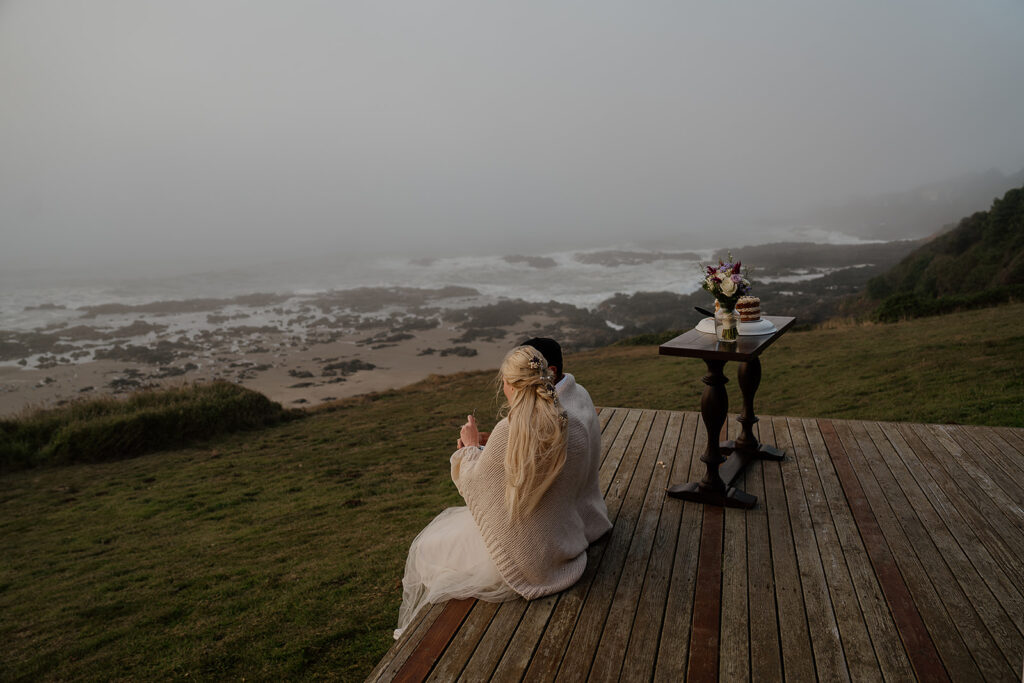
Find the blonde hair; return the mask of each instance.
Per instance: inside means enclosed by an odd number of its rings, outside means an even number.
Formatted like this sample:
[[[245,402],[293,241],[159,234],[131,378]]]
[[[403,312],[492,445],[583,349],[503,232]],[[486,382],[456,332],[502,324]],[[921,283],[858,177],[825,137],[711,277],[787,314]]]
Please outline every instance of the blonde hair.
[[[514,390],[512,397],[503,409],[508,413],[509,435],[504,464],[506,476],[505,502],[513,519],[533,510],[565,465],[567,441],[567,418],[558,401],[554,386],[554,378],[543,355],[533,347],[521,346],[510,350],[501,364],[498,381],[507,381]]]

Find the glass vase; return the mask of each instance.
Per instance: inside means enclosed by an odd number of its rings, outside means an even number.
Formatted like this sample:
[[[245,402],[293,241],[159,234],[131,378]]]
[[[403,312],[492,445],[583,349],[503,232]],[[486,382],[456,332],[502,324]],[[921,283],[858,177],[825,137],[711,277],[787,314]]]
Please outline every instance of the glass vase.
[[[717,339],[723,342],[735,342],[738,338],[738,316],[733,308],[721,305],[716,309],[715,316],[715,328]]]

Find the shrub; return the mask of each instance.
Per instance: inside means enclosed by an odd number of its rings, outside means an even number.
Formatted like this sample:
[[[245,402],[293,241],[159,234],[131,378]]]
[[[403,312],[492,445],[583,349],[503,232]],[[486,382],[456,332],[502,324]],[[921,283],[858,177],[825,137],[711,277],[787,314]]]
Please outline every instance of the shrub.
[[[288,411],[259,393],[228,382],[216,382],[172,389],[138,392],[123,400],[108,398],[77,402],[60,408],[37,411],[11,419],[0,420],[0,470],[8,471],[40,466],[82,462],[97,462],[123,459],[154,451],[176,448],[221,434],[273,424],[299,414]]]

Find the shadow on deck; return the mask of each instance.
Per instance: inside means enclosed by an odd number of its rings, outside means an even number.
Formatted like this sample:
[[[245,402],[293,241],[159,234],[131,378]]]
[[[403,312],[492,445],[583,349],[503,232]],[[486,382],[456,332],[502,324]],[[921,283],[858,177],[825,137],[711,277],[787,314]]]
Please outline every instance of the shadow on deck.
[[[424,610],[377,666],[367,680],[748,680],[888,680],[1021,681],[1024,653],[1024,429],[761,417],[757,438],[787,450],[783,462],[758,461],[749,466],[735,485],[759,498],[756,507],[748,511],[707,507],[666,497],[665,486],[701,479],[706,435],[698,413],[607,408],[602,410],[603,448],[601,479],[614,530],[589,549],[587,570],[575,587],[532,602],[517,600],[499,605],[461,599]],[[729,419],[730,439],[739,425]]]

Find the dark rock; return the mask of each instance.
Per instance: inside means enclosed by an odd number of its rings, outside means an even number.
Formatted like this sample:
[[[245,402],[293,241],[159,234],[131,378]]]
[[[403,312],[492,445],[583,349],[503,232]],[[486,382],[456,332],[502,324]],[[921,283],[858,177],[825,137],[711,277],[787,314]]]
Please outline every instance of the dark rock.
[[[508,331],[502,328],[492,327],[490,328],[469,328],[464,331],[462,335],[451,340],[456,343],[462,343],[473,342],[478,340],[491,341],[498,339],[503,339],[507,337]]]
[[[557,264],[554,259],[547,257],[518,255],[503,256],[503,260],[510,264],[523,263],[533,268],[540,269],[554,268]]]
[[[105,359],[156,365],[165,365],[170,363],[177,357],[173,349],[174,345],[170,342],[160,341],[154,348],[135,345],[128,345],[124,346],[116,345],[110,349],[97,349],[94,354],[94,358],[98,360]]]
[[[66,310],[67,306],[50,303],[44,303],[37,306],[28,306],[24,307],[23,311],[48,310]]]
[[[350,375],[361,370],[372,370],[376,367],[374,364],[358,359],[352,359],[354,360],[336,362],[324,366],[322,370],[327,371],[337,371],[344,375]]]
[[[463,357],[472,357],[478,354],[477,350],[473,348],[464,346],[455,346],[440,350],[440,356],[444,357],[446,356],[453,355]]]

